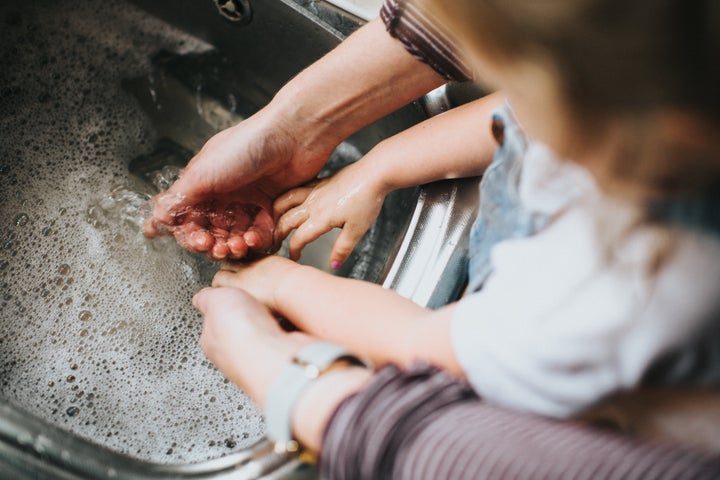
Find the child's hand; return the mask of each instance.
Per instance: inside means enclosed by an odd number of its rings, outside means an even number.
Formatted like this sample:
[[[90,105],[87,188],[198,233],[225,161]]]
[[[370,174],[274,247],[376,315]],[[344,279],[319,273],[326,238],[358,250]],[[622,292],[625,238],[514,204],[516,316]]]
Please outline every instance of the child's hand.
[[[344,168],[332,177],[321,180],[313,185],[290,190],[274,202],[274,213],[277,220],[275,232],[275,241],[277,245],[288,236],[292,230],[296,229],[290,241],[289,247],[290,259],[297,260],[305,246],[333,228],[342,229],[334,244],[329,260],[332,268],[339,268],[350,254],[357,243],[375,220],[381,208],[387,192],[383,190],[379,183],[373,181],[366,175],[362,175],[357,163]]]
[[[220,270],[215,276],[212,283],[213,287],[231,287],[243,289],[263,304],[272,310],[276,310],[275,293],[283,278],[290,274],[291,270],[300,267],[297,263],[279,256],[270,256],[252,263],[224,262]]]

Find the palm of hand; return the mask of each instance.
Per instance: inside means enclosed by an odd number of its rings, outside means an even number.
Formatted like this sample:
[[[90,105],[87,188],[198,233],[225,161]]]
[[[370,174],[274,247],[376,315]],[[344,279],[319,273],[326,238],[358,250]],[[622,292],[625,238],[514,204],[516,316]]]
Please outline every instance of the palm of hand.
[[[149,236],[168,233],[174,236],[182,247],[196,253],[206,253],[212,260],[235,259],[243,258],[251,254],[265,254],[271,249],[274,224],[270,208],[271,197],[248,188],[227,194],[210,196],[177,209],[172,209],[170,221],[164,224],[153,223],[149,229]],[[157,197],[158,203],[178,201],[175,194]]]
[[[181,246],[191,251],[206,253],[212,260],[239,259],[254,254],[266,254],[272,247],[275,222],[272,213],[272,202],[280,193],[313,177],[322,166],[332,149],[313,151],[298,147],[294,140],[278,128],[265,129],[256,127],[257,123],[249,120],[214,136],[191,161],[180,178],[167,192],[156,197],[152,219],[146,225],[146,234],[151,237],[171,233]]]

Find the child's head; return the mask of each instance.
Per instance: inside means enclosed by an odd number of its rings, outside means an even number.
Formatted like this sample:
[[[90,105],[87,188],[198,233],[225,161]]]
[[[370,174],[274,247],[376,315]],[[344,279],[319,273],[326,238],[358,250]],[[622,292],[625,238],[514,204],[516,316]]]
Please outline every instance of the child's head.
[[[642,196],[720,193],[720,1],[709,0],[415,0],[438,15],[455,35],[475,66],[478,79],[505,91],[520,120],[531,135],[556,149],[560,154],[589,167],[606,187],[622,193]]]

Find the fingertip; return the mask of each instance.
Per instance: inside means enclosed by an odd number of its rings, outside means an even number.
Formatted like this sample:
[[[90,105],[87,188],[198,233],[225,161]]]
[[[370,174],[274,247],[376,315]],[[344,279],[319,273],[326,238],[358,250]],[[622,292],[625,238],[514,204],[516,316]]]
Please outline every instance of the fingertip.
[[[292,241],[296,238],[293,236],[290,241],[288,248],[288,255],[290,259],[296,262],[298,261],[300,257],[305,246],[305,244],[297,241]]]
[[[362,237],[364,231],[357,231],[346,225],[341,231],[334,243],[331,251],[330,258],[333,261],[337,261],[343,264],[351,254],[358,242]]]
[[[196,230],[188,234],[186,243],[187,243],[189,249],[196,252],[207,252],[213,248],[215,243],[214,238],[210,233],[205,230]]]
[[[257,249],[260,245],[262,239],[260,235],[257,231],[253,230],[248,230],[250,231],[245,232],[242,237],[247,246],[252,249]]]
[[[158,234],[158,230],[156,226],[154,218],[148,218],[143,223],[143,232],[144,236],[150,239],[155,238]]]
[[[217,239],[215,244],[212,249],[210,254],[214,260],[224,260],[230,254],[230,249],[227,244],[223,239]]]
[[[214,276],[212,280],[211,286],[214,287],[219,287],[226,286],[227,282],[225,277],[226,277],[231,274],[227,271],[219,270]]]
[[[243,237],[249,248],[259,252],[265,252],[271,249],[273,245],[273,235],[271,230],[265,230],[254,226],[244,233]]]
[[[230,237],[227,241],[227,245],[230,251],[230,257],[235,259],[239,259],[244,257],[247,255],[248,247],[249,246],[246,241],[242,235],[236,235]]]
[[[213,287],[205,287],[197,292],[193,297],[192,302],[194,307],[198,310],[202,312],[205,310],[206,298]]]
[[[337,269],[341,267],[345,262],[349,256],[349,251],[348,253],[335,249],[333,249],[330,254],[330,264],[333,269]]]
[[[187,198],[183,193],[177,193],[172,187],[171,189],[154,197],[152,201],[153,207],[152,217],[157,222],[164,224],[172,224],[179,211],[184,208]]]

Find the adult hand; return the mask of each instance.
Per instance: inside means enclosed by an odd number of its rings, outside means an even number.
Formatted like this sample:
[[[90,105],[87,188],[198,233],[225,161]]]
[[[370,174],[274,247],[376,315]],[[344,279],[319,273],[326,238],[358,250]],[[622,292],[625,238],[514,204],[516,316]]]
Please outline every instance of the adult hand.
[[[204,315],[204,319],[200,345],[205,354],[226,377],[245,390],[260,406],[264,406],[265,398],[272,383],[284,366],[300,348],[312,341],[311,337],[299,332],[286,333],[282,330],[268,309],[243,290],[232,288],[206,288],[197,293],[193,300],[194,306]]]
[[[265,108],[240,124],[213,137],[191,161],[181,177],[168,192],[156,198],[152,219],[146,225],[147,236],[174,234],[183,246],[194,252],[205,252],[213,259],[242,258],[246,251],[265,253],[272,243],[271,203],[278,195],[313,178],[339,143],[362,128],[442,84],[445,80],[427,64],[420,62],[388,33],[381,19],[377,18],[359,29],[339,46],[288,82]],[[230,230],[217,226],[207,212],[225,210],[229,205],[252,214],[247,230],[239,220]]]
[[[269,391],[273,383],[298,351],[316,339],[300,332],[283,332],[267,309],[244,291],[233,288],[206,288],[198,293],[193,300],[194,305],[205,315],[200,345],[206,355],[226,377],[246,392],[259,406],[264,408]],[[333,413],[344,399],[361,388],[372,374],[370,370],[357,367],[349,367],[329,372],[313,382],[305,389],[296,404],[292,417],[292,430],[300,442],[311,451],[320,452],[322,436]]]
[[[356,163],[348,166],[329,178],[321,180],[312,186],[300,187],[289,191],[277,199],[274,204],[274,215],[278,220],[275,232],[275,242],[279,244],[292,230],[296,229],[289,243],[290,259],[297,260],[305,246],[333,228],[342,228],[333,246],[329,261],[332,268],[339,268],[348,257],[355,246],[378,216],[387,192],[382,186],[370,173],[363,170],[363,159]]]
[[[212,137],[189,163],[177,182],[166,192],[154,197],[153,217],[145,224],[145,234],[150,237],[173,234],[182,246],[193,252],[203,252],[215,260],[244,258],[249,252],[266,253],[273,245],[272,201],[281,193],[313,177],[326,161],[335,145],[331,143],[324,146],[319,142],[314,142],[311,148],[299,141],[289,132],[293,131],[285,120],[264,110],[247,120]]]

